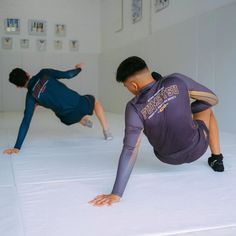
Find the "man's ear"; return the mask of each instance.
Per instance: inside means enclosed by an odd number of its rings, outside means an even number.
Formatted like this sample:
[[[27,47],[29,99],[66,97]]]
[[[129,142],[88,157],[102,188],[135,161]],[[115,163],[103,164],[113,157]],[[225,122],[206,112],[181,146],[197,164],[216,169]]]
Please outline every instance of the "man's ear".
[[[130,82],[130,83],[134,91],[138,91],[139,89],[139,87],[137,83],[133,81]]]

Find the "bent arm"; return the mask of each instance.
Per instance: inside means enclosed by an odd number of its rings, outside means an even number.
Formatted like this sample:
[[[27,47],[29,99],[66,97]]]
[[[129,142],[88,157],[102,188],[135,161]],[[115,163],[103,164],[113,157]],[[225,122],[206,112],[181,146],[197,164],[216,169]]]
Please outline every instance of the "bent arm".
[[[40,74],[45,75],[47,75],[56,79],[69,79],[73,78],[78,75],[81,71],[81,68],[77,68],[69,70],[65,71],[61,71],[52,69],[42,69],[40,72]]]
[[[20,126],[17,139],[14,148],[19,149],[21,149],[21,147],[23,143],[29,128],[31,122],[35,107],[36,103],[33,97],[28,93],[26,99],[26,103],[25,107],[24,116]]]
[[[141,139],[141,135],[143,130],[143,125],[142,121],[134,109],[131,104],[128,104],[126,108],[125,123],[125,133],[123,149],[120,156],[117,173],[115,183],[112,192],[112,194],[119,195],[121,198],[125,189],[131,173],[137,158],[138,151]]]
[[[187,86],[189,93],[190,98],[194,99],[195,101],[191,105],[192,112],[195,113],[203,111],[217,104],[218,103],[218,99],[216,95],[211,90],[197,82],[186,76],[181,74],[176,74],[178,78],[179,78],[184,81]]]

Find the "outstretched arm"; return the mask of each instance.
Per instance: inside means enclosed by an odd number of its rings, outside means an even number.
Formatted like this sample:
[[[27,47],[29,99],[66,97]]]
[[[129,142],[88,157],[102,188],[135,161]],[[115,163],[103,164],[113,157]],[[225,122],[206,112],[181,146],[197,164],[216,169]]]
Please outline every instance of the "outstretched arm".
[[[83,66],[83,64],[77,64],[76,66],[75,64],[75,69],[73,69],[66,71],[62,71],[51,69],[42,69],[40,72],[40,74],[44,75],[44,74],[52,77],[56,79],[69,79],[73,78],[78,75],[81,71]]]
[[[16,143],[14,147],[15,148],[11,148],[4,151],[4,154],[9,154],[18,153],[23,143],[29,128],[30,124],[34,111],[36,103],[33,97],[28,93],[26,99],[26,103],[25,107],[24,116],[22,122],[20,126]]]
[[[122,196],[125,189],[128,181],[136,160],[141,139],[141,135],[143,130],[143,123],[142,121],[136,112],[132,104],[128,104],[126,108],[125,121],[125,133],[123,149],[120,156],[117,174],[114,186],[111,194],[107,195],[100,195],[90,202],[92,204],[96,206],[109,205],[113,204],[114,202],[118,202]]]
[[[191,105],[192,113],[197,113],[205,110],[217,104],[218,103],[218,99],[216,95],[209,89],[199,83],[184,75],[180,74],[175,74],[177,77],[184,81],[187,86],[189,92],[189,96],[196,101],[194,101]]]

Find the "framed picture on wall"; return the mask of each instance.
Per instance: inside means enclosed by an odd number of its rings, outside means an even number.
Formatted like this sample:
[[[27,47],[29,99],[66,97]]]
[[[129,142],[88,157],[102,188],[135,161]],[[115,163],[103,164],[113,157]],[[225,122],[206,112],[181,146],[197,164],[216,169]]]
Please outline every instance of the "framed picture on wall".
[[[55,24],[55,36],[66,36],[66,25],[64,24]]]
[[[20,39],[20,47],[24,49],[30,48],[29,47],[29,43],[30,45],[29,39]]]
[[[28,23],[28,31],[30,35],[45,36],[46,34],[46,21],[40,20],[29,20]]]
[[[13,39],[10,37],[2,37],[2,48],[5,49],[12,49],[13,43]]]
[[[132,0],[132,22],[135,23],[136,23],[142,19],[142,0]]]
[[[47,45],[47,41],[44,39],[37,39],[36,42],[36,47],[38,51],[46,51]]]
[[[158,12],[167,7],[168,7],[169,3],[169,0],[153,0],[154,11],[157,12]]]
[[[70,51],[78,51],[79,49],[79,44],[78,40],[70,40],[69,43],[69,47]]]
[[[112,22],[114,26],[114,32],[118,33],[119,32],[123,30],[124,26],[124,22],[123,7],[124,9],[123,2],[125,0],[115,0],[117,1],[113,1],[114,9],[116,9],[112,15],[113,19]]]
[[[54,49],[57,50],[62,50],[63,46],[62,40],[54,40]]]
[[[4,25],[5,33],[8,34],[19,34],[20,32],[20,19],[14,18],[8,18],[4,20]]]

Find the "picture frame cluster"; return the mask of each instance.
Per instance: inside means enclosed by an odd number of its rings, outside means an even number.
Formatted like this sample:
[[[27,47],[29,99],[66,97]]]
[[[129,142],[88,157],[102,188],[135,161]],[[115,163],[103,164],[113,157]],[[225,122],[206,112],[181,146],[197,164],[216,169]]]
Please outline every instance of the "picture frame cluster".
[[[131,9],[131,13],[132,23],[135,24],[142,20],[143,8],[143,0],[132,0],[131,5],[132,3]],[[151,0],[152,8],[153,8],[155,13],[156,13],[168,7],[169,5],[169,0]]]
[[[32,41],[35,41],[35,49],[38,51],[43,52],[47,51],[47,21],[43,20],[35,19],[29,19],[27,29],[29,37],[24,37],[19,39],[19,46],[22,50],[31,48]],[[17,39],[13,35],[21,35],[21,20],[18,18],[6,18],[3,23],[4,27],[5,36],[1,37],[1,45],[3,50],[9,50],[13,49],[13,45]],[[66,24],[60,23],[56,23],[54,26],[54,30],[53,34],[55,38],[53,40],[53,48],[56,52],[65,49],[65,45],[64,44],[66,40],[65,39],[67,35],[67,28]],[[68,40],[68,47],[69,51],[74,52],[79,52],[79,40],[75,39]],[[31,39],[36,35],[37,39]]]

